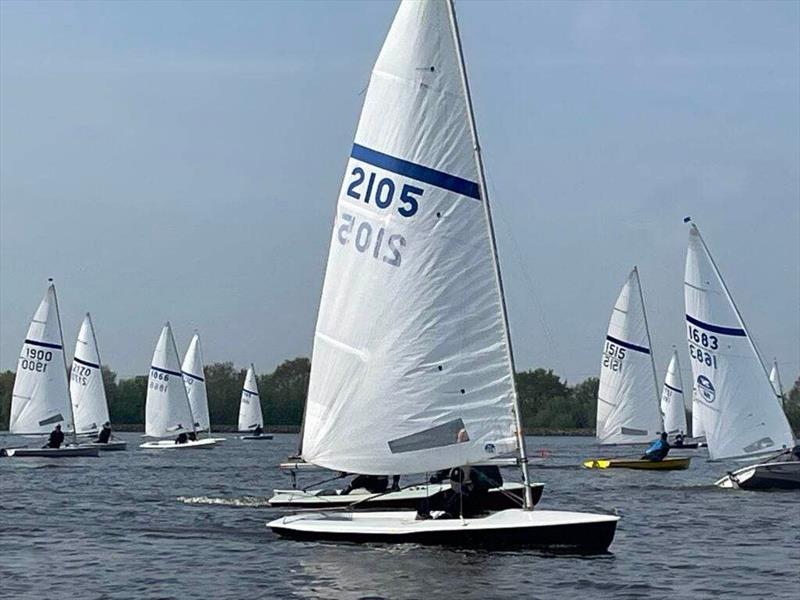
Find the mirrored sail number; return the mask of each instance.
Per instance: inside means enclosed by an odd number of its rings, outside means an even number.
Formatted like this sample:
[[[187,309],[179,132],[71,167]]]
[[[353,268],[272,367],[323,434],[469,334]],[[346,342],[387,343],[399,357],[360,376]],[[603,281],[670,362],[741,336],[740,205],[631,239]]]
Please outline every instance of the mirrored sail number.
[[[719,349],[718,337],[708,334],[691,325],[687,325],[688,329],[688,339],[690,355],[693,360],[712,368],[718,369],[716,354],[711,351]]]
[[[358,252],[371,255],[375,259],[392,266],[399,267],[402,260],[401,249],[406,246],[406,240],[402,235],[388,233],[385,228],[376,226],[366,220],[358,220],[353,214],[341,213],[340,222],[337,228],[337,239],[344,246],[349,245],[351,241]]]
[[[168,389],[170,375],[166,373],[163,373],[154,369],[151,369],[150,376],[149,387],[155,391],[164,392]]]
[[[92,372],[91,368],[83,365],[77,364],[73,364],[71,372],[71,379],[77,383],[83,386],[88,386],[89,377],[91,376]]]
[[[51,351],[28,347],[27,346],[25,354],[21,357],[20,364],[20,368],[31,371],[45,373],[47,368],[53,357],[53,353]]]
[[[419,209],[419,199],[424,193],[424,189],[407,184],[399,185],[392,179],[388,177],[378,178],[377,174],[373,172],[368,173],[361,167],[355,167],[350,174],[352,178],[347,188],[347,195],[353,199],[360,200],[367,204],[373,204],[380,209],[390,209],[393,203],[398,207],[397,212],[404,217],[412,217]]]
[[[616,372],[621,372],[626,353],[626,349],[607,340],[604,347],[602,366]]]

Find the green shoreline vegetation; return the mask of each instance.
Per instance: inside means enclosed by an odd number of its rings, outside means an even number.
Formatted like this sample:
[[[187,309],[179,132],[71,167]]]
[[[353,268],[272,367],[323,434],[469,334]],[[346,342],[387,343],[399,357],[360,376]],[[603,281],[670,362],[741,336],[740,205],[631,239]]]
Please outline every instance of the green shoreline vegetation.
[[[594,435],[594,430],[598,379],[593,377],[571,386],[551,370],[539,368],[516,373],[516,379],[524,427],[527,433],[537,435]],[[271,373],[258,376],[258,384],[265,421],[265,429],[274,432],[298,432],[301,424],[310,371],[310,359],[296,358],[282,363]],[[204,370],[206,381],[212,429],[220,432],[236,430],[241,392],[246,370],[235,367],[231,362],[208,364]],[[144,409],[148,377],[144,375],[121,379],[107,366],[103,366],[103,375],[112,423],[116,429],[123,431],[143,431]],[[7,430],[15,373],[9,370],[0,373],[0,430]],[[786,397],[785,410],[794,431],[800,431],[800,376]]]

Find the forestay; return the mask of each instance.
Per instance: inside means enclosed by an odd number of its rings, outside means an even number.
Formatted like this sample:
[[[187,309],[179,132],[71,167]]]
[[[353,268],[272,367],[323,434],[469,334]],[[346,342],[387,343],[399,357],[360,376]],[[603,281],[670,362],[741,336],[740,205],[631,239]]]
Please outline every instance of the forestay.
[[[32,319],[20,353],[12,395],[9,429],[12,433],[22,434],[48,433],[60,424],[65,432],[73,429],[73,419],[69,391],[60,320],[55,289],[52,283],[48,288]]]
[[[191,411],[180,367],[179,357],[170,324],[167,322],[163,327],[154,352],[149,375],[146,403],[146,418],[145,435],[152,437],[166,437],[185,432],[194,431]]]
[[[210,431],[210,421],[206,385],[204,375],[204,366],[199,335],[195,334],[192,339],[185,355],[181,369],[194,421],[194,427],[199,431]]]
[[[711,459],[753,456],[793,446],[793,436],[787,420],[779,404],[763,363],[726,286],[696,226],[691,225],[685,271],[685,296],[688,342],[692,365],[694,393],[703,410],[702,419]]]
[[[315,337],[302,447],[304,460],[334,470],[372,474],[423,472],[476,462],[517,450],[511,363],[487,212],[481,192],[480,176],[456,38],[446,2],[402,2],[371,75],[355,139],[339,196]]]
[[[70,391],[77,432],[80,434],[97,432],[110,418],[102,376],[100,356],[92,321],[88,312],[81,325],[76,343],[75,352],[71,368]]]
[[[597,409],[597,439],[602,444],[644,443],[662,430],[662,425],[652,352],[638,270],[635,266],[618,296],[612,312],[602,356]]]
[[[662,392],[661,407],[664,423],[664,430],[669,434],[680,434],[685,435],[687,432],[686,413],[685,409],[683,388],[677,349],[674,350],[667,369]]]
[[[263,427],[263,418],[262,411],[254,366],[251,364],[248,369],[246,375],[241,397],[238,424],[239,431],[251,431],[257,427]]]

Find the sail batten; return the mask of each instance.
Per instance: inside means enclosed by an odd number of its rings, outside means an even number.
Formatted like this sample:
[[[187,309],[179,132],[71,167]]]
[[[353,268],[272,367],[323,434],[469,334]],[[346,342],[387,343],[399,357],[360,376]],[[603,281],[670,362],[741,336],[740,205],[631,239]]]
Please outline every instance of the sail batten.
[[[314,342],[310,382],[303,429],[302,455],[308,461],[330,469],[371,474],[424,472],[475,462],[518,449],[511,353],[491,228],[465,78],[450,3],[441,1],[402,2],[374,67],[339,197]]]
[[[9,424],[9,430],[16,434],[48,434],[55,425],[61,425],[65,433],[74,429],[74,424],[59,315],[55,287],[51,282],[32,319],[19,356],[13,390]]]
[[[760,455],[793,446],[793,434],[779,403],[774,402],[775,393],[760,355],[712,257],[695,224],[690,229],[684,281],[687,324],[687,341],[692,363],[694,404],[693,421],[698,417],[707,441],[710,457],[715,460]]]
[[[652,350],[638,270],[634,267],[623,286],[613,308],[603,351],[598,396],[596,436],[601,444],[645,443],[663,428],[657,393],[657,385],[652,357]]]

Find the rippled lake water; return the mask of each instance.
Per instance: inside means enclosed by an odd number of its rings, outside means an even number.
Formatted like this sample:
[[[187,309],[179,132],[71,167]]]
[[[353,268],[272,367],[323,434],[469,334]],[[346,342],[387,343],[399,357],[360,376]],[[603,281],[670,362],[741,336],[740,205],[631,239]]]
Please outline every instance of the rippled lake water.
[[[618,512],[622,517],[610,554],[595,557],[554,555],[540,551],[498,552],[459,550],[417,546],[343,545],[283,541],[264,527],[267,521],[284,513],[265,504],[273,487],[289,487],[289,477],[274,466],[296,447],[296,435],[278,435],[270,442],[243,442],[234,436],[209,452],[150,452],[138,450],[139,435],[122,433],[132,450],[103,454],[100,458],[59,461],[0,458],[0,598],[236,598],[613,598],[800,597],[800,492],[751,492],[720,490],[712,482],[733,465],[708,463],[705,451],[698,452],[689,470],[672,472],[588,471],[577,467],[581,459],[601,455],[591,438],[529,438],[532,455],[549,450],[547,462],[532,471],[534,479],[546,483],[541,508]],[[20,439],[0,436],[0,446],[18,444]],[[324,476],[318,473],[303,476],[305,483]]]

